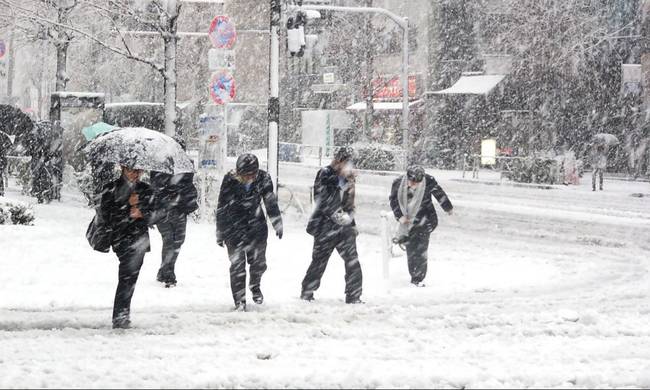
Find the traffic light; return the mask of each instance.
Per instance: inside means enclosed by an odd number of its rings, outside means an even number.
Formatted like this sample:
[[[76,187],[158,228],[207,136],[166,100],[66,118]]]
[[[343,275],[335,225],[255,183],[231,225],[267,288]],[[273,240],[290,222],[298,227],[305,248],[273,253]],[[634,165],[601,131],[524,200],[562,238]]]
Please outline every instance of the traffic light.
[[[299,10],[294,17],[289,17],[287,21],[287,28],[288,50],[291,56],[303,57],[306,45],[304,28],[307,20],[305,13]]]

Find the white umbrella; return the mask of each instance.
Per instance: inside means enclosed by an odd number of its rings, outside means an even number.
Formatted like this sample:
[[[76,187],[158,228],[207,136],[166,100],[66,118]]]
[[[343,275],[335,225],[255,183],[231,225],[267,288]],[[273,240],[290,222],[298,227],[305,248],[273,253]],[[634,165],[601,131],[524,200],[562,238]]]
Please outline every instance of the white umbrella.
[[[118,164],[134,169],[138,169],[161,172],[174,175],[182,173],[189,173],[194,172],[194,167],[192,162],[178,142],[172,138],[164,134],[144,128],[121,128],[99,136],[86,146],[85,150],[89,158],[95,161],[100,161]]]
[[[618,138],[612,134],[606,133],[599,133],[593,136],[593,138],[594,142],[604,144],[608,146],[614,146],[619,144],[620,142]]]

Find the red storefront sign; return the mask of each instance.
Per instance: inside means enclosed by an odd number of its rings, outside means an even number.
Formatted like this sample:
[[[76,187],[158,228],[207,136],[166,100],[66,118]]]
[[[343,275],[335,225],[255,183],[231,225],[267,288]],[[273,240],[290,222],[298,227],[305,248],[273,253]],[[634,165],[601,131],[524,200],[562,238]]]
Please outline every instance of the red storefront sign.
[[[400,76],[394,76],[389,78],[385,77],[381,77],[374,79],[372,83],[373,87],[373,100],[380,101],[398,100],[402,98],[402,82]],[[416,76],[408,76],[408,90],[409,98],[415,98],[417,91],[417,80]]]

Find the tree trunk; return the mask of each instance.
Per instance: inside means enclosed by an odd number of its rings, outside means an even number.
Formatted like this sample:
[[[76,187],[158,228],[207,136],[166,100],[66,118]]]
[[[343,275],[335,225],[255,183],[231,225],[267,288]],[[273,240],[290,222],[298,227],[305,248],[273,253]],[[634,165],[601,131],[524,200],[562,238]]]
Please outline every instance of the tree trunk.
[[[164,82],[164,90],[165,130],[165,134],[171,136],[176,135],[176,89],[177,85],[176,72],[176,56],[177,42],[175,38],[165,39],[165,59]]]
[[[176,124],[177,120],[176,113],[177,82],[176,56],[178,39],[177,34],[178,6],[175,0],[168,0],[167,5],[167,11],[169,16],[168,23],[168,35],[164,40],[165,46],[164,55],[165,59],[164,66],[164,88],[165,134],[172,137],[176,135]]]
[[[61,43],[56,46],[57,55],[56,86],[55,91],[65,91],[67,84],[68,80],[67,71],[67,56],[69,45],[69,43]]]

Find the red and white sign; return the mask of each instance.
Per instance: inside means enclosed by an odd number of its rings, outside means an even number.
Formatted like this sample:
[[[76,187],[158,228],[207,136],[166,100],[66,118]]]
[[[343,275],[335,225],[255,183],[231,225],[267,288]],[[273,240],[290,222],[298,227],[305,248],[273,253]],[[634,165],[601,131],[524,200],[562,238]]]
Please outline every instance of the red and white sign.
[[[210,88],[210,96],[214,103],[218,105],[223,105],[228,103],[234,99],[236,90],[235,79],[229,71],[225,70],[220,70],[212,75],[209,88]]]
[[[382,77],[374,79],[372,83],[373,87],[373,99],[380,101],[387,101],[401,99],[402,97],[402,82],[400,76],[393,76],[395,77],[388,78]],[[408,76],[408,93],[410,98],[415,98],[417,91],[417,81],[416,76]]]
[[[208,35],[214,47],[218,49],[231,49],[235,44],[237,37],[235,26],[228,16],[220,15],[214,18],[211,23],[208,31]]]

